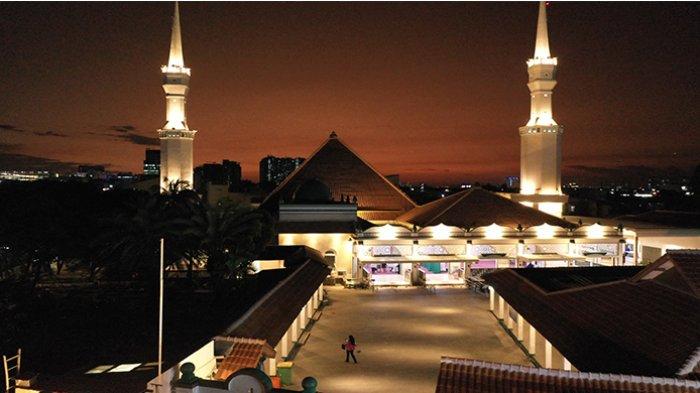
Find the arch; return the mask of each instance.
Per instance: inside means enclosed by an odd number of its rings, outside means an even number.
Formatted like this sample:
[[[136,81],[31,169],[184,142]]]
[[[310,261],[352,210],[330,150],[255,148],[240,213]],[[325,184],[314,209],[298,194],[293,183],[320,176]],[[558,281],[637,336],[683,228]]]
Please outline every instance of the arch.
[[[330,264],[330,266],[334,266],[337,254],[335,250],[331,249],[325,251],[323,255],[326,262]]]

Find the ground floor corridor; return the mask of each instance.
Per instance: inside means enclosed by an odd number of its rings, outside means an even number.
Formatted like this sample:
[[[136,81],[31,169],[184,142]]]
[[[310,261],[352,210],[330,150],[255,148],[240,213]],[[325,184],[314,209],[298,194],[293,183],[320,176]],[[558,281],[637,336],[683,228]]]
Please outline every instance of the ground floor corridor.
[[[327,287],[329,303],[324,309],[321,318],[313,327],[310,337],[294,359],[294,379],[297,387],[304,376],[313,375],[319,382],[319,391],[326,393],[364,392],[398,392],[405,393],[434,392],[441,355],[463,357],[519,364],[528,364],[527,359],[513,341],[500,327],[488,309],[488,297],[464,289],[452,288],[438,289],[434,294],[422,288],[385,288],[377,291],[345,289],[338,287]],[[340,346],[349,333],[354,335],[361,352],[356,354],[359,364],[345,363],[345,355]]]

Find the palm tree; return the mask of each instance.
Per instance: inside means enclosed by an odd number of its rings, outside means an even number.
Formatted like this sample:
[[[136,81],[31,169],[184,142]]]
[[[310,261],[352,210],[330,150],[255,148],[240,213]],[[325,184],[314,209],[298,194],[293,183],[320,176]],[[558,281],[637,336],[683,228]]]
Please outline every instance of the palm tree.
[[[235,202],[229,199],[225,199],[213,206],[208,206],[205,212],[205,216],[198,219],[199,229],[197,236],[201,239],[200,247],[201,254],[206,260],[207,270],[214,279],[231,279],[235,282],[241,280],[247,275],[251,262],[269,243],[273,235],[272,220],[268,213],[259,209],[254,209],[248,205]]]

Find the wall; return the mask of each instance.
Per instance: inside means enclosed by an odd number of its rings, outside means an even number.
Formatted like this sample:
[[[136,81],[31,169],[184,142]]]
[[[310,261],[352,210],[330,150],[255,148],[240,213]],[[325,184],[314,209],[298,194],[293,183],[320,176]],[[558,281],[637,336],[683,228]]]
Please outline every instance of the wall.
[[[305,245],[319,251],[323,254],[330,250],[336,252],[335,263],[335,270],[346,270],[349,275],[352,271],[352,241],[349,241],[352,235],[348,233],[322,234],[301,234],[279,233],[278,240],[280,245]]]

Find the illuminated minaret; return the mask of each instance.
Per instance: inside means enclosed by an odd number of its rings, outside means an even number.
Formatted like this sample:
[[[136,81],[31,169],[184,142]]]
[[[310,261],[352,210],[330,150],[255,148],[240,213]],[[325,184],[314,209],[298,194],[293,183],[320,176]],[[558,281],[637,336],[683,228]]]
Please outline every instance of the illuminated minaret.
[[[557,58],[550,55],[547,26],[546,5],[543,0],[539,5],[539,10],[534,57],[527,61],[531,102],[530,119],[526,125],[518,128],[521,139],[520,176],[520,194],[513,197],[526,205],[531,206],[550,214],[561,216],[563,203],[568,199],[561,191],[561,143],[563,127],[557,124],[553,117],[552,106],[553,90],[556,84]]]
[[[185,187],[191,188],[193,183],[193,139],[196,131],[188,128],[186,116],[186,98],[189,87],[190,71],[184,64],[179,13],[179,8],[176,1],[173,21],[169,57],[167,65],[160,67],[163,74],[163,86],[166,96],[166,124],[158,132],[161,143],[160,190],[166,190],[170,184],[179,181],[183,183]]]

